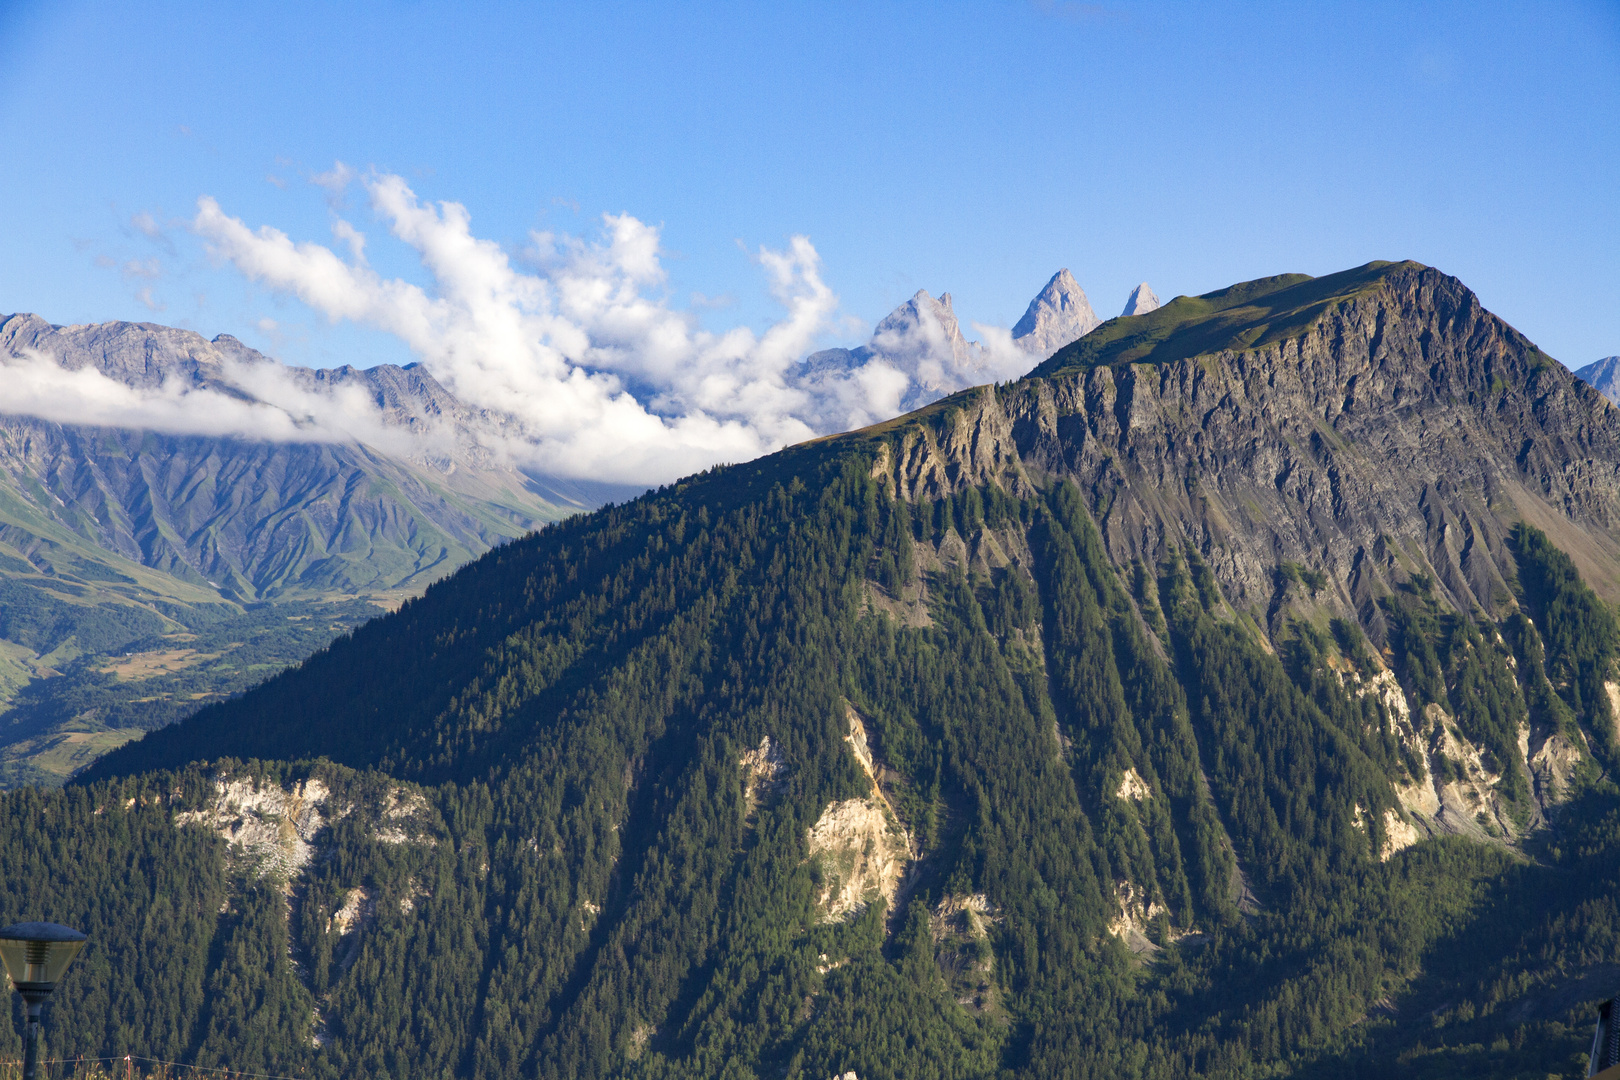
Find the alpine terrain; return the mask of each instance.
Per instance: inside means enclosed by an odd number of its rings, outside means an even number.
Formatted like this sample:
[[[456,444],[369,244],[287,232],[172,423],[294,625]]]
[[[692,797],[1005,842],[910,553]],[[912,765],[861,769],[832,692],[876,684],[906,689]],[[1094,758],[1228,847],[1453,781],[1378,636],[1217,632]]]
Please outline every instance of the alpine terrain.
[[[911,411],[965,387],[999,380],[1010,362],[1019,374],[1093,330],[1101,323],[1082,289],[1067,268],[1059,270],[1032,300],[1011,333],[1012,355],[999,354],[978,342],[969,342],[962,333],[949,292],[936,299],[922,289],[878,323],[868,344],[854,349],[832,348],[807,357],[799,382],[812,387],[875,362],[886,365],[905,377],[905,390],[900,400],[902,408]]]
[[[135,389],[214,389],[253,403],[256,376],[274,370],[318,394],[348,389],[373,402],[404,452],[388,453],[357,441],[258,441],[52,421],[0,411],[0,780],[56,782],[109,747],[263,679],[499,543],[604,500],[592,487],[537,480],[497,461],[467,435],[487,419],[458,401],[418,366],[289,370],[224,334],[210,341],[193,332],[149,324],[116,323],[61,327],[30,314],[0,319],[0,356],[48,355],[69,370],[91,370]]]
[[[265,684],[112,751],[64,789],[0,795],[0,874],[35,886],[0,898],[0,919],[58,917],[91,935],[46,1015],[50,1054],[157,1058],[280,1076],[733,1078],[1583,1076],[1592,1006],[1620,981],[1620,678],[1613,602],[1620,597],[1620,412],[1438,270],[1406,262],[1252,281],[1107,322],[1059,347],[1024,379],[962,391],[898,419],[706,473],[503,544]]]
[[[191,331],[149,324],[53,325],[32,314],[0,318],[0,358],[46,356],[70,371],[101,374],[126,387],[171,393],[218,391],[234,402],[297,412],[308,404],[358,398],[379,429],[341,440],[318,431],[293,439],[172,435],[138,418],[110,417],[117,425],[60,422],[0,411],[0,787],[25,782],[56,783],[120,743],[253,685],[494,546],[571,513],[641,493],[642,487],[564,481],[519,470],[489,450],[517,420],[461,402],[420,365],[312,369],[283,366],[226,334],[209,340]],[[868,347],[819,353],[791,373],[796,382],[836,403],[846,395],[827,385],[874,361],[907,381],[898,403],[883,408],[866,396],[821,418],[822,431],[891,415],[998,376],[1005,364],[962,337],[950,304],[922,292],[879,324]],[[1036,296],[1016,329],[1014,368],[1019,373],[1098,325],[1080,285],[1064,269]]]

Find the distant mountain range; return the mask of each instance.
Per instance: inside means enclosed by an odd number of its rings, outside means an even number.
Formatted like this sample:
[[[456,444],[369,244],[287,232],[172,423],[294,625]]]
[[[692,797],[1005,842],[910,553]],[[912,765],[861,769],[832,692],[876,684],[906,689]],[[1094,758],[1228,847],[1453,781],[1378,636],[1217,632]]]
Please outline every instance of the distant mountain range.
[[[0,781],[58,777],[140,730],[166,723],[205,702],[239,690],[322,647],[331,637],[398,603],[489,548],[604,500],[612,489],[545,482],[501,463],[467,436],[485,418],[460,402],[418,365],[321,370],[286,368],[225,334],[210,341],[193,332],[146,323],[57,326],[23,313],[0,320],[0,355],[43,354],[68,371],[95,370],[121,386],[210,388],[239,401],[254,399],[242,382],[269,371],[318,392],[357,387],[414,453],[390,454],[357,441],[261,441],[62,422],[0,413]],[[267,624],[266,602],[282,613]]]
[[[391,454],[356,441],[258,441],[79,425],[19,416],[0,416],[0,484],[9,482],[32,509],[98,549],[213,589],[229,600],[254,601],[301,592],[367,594],[415,588],[495,544],[602,501],[583,485],[548,484],[499,462],[467,435],[486,418],[460,402],[418,365],[316,370],[285,367],[225,334],[210,341],[193,332],[150,324],[112,323],[58,328],[32,315],[14,315],[0,322],[0,354],[44,353],[68,370],[90,369],[137,390],[177,384],[253,400],[252,374],[274,371],[314,391],[359,388],[373,403],[383,424],[399,430],[406,452]],[[26,560],[51,550],[47,538],[26,523],[9,521],[0,539]],[[410,440],[432,428],[443,438]]]
[[[935,298],[922,289],[878,323],[869,342],[861,347],[826,349],[807,357],[803,379],[809,385],[853,372],[878,362],[905,376],[907,386],[899,401],[902,411],[912,410],[968,387],[1020,377],[1031,367],[1102,324],[1085,293],[1066,267],[1055,274],[1031,302],[1011,331],[1010,348],[968,341],[962,333],[949,292]],[[1130,296],[1124,315],[1144,314],[1160,305],[1145,281]]]

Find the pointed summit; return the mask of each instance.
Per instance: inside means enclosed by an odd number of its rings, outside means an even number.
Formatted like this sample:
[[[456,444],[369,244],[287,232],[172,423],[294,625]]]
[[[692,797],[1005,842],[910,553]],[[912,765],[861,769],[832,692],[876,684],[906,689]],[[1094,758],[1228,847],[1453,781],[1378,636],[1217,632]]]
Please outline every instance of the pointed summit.
[[[1131,316],[1145,314],[1160,308],[1161,302],[1144,280],[1131,292],[1121,316]]]
[[[943,293],[937,301],[925,290],[919,290],[911,299],[899,306],[879,323],[874,331],[872,345],[877,351],[892,355],[904,355],[930,349],[940,349],[957,359],[966,356],[968,344],[962,334],[952,307],[952,299],[949,293]]]
[[[1045,358],[1094,329],[1100,322],[1085,294],[1068,269],[1064,268],[1057,272],[1029,305],[1024,315],[1013,328],[1013,341],[1026,352]]]

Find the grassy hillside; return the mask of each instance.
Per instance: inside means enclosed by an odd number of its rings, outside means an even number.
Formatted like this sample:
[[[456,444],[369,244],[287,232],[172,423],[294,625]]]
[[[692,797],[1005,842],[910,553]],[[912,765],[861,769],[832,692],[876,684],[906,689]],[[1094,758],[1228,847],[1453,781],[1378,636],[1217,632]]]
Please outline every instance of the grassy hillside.
[[[1148,314],[1112,319],[1043,362],[1031,375],[1043,377],[1114,364],[1163,363],[1216,352],[1255,349],[1297,337],[1333,306],[1345,300],[1372,293],[1392,274],[1419,264],[1375,261],[1354,269],[1317,278],[1297,273],[1264,278],[1194,297],[1180,296]]]

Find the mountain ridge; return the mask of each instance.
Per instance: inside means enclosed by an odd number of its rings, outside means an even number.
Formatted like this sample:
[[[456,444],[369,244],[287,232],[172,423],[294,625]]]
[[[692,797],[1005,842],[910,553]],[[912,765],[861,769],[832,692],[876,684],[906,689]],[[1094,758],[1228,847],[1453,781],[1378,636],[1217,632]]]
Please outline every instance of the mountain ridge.
[[[180,948],[218,993],[147,992],[174,1060],[223,1060],[223,1032],[251,1032],[232,1064],[285,1075],[648,1076],[911,1077],[1480,1074],[1545,1077],[1589,1041],[1582,995],[1601,981],[1620,930],[1619,791],[1620,632],[1610,603],[1620,585],[1620,441],[1612,406],[1435,269],[1408,263],[1247,283],[1101,326],[1026,379],[963,391],[897,419],[694,476],[502,546],[252,692],[114,751],[49,802],[0,797],[0,870],[26,866],[40,831],[108,855],[61,869],[59,903],[77,918],[139,834],[153,878],[189,860],[201,868],[169,910],[196,922]],[[87,1055],[101,1048],[99,997],[74,1010],[62,1036]],[[141,922],[95,909],[97,937],[145,955]],[[138,990],[120,969],[94,991],[118,1001]],[[208,960],[212,952],[264,958],[240,972]]]
[[[1043,358],[1088,333],[1101,323],[1084,292],[1067,268],[1061,268],[1031,302],[1024,314],[1012,328],[1013,342],[1025,351]]]
[[[1145,281],[1134,288],[1129,296],[1122,312],[1123,317],[1144,314],[1157,309],[1161,306],[1160,300]]]
[[[877,367],[902,376],[904,384],[898,399],[898,414],[909,412],[965,387],[1023,375],[1029,361],[1040,360],[1092,330],[1099,322],[1084,292],[1066,267],[1055,273],[1032,300],[1004,343],[994,340],[989,345],[965,340],[947,292],[938,299],[921,289],[877,323],[869,342],[858,347],[824,349],[806,357],[797,378],[807,385],[825,388],[862,370]],[[833,425],[842,429],[889,418],[882,409],[875,418],[865,410],[866,398],[862,396],[862,408],[849,411],[850,422]]]
[[[1416,574],[1429,574],[1437,596],[1458,610],[1497,613],[1513,605],[1511,525],[1520,519],[1545,528],[1602,596],[1620,599],[1620,465],[1594,470],[1594,456],[1620,464],[1620,434],[1609,421],[1614,407],[1485,310],[1457,280],[1417,264],[1374,264],[1326,279],[1283,276],[1220,292],[1240,308],[1315,282],[1306,297],[1316,322],[1297,324],[1301,336],[1218,353],[1189,351],[1174,323],[1161,353],[1133,353],[1129,362],[1083,366],[1061,352],[1019,384],[968,389],[894,420],[792,447],[757,463],[714,470],[664,489],[678,494],[731,484],[732,478],[856,449],[895,500],[934,504],[991,482],[1024,497],[1064,477],[1089,492],[1098,535],[1114,567],[1160,564],[1184,541],[1206,559],[1223,596],[1267,642],[1288,629],[1290,579],[1277,575],[1286,562],[1318,568],[1332,585],[1321,603],[1361,622],[1375,645],[1387,644],[1391,630],[1375,598],[1396,593]],[[1443,432],[1427,447],[1385,427],[1374,392],[1435,409],[1470,449],[1489,435],[1512,450],[1495,459],[1456,452]],[[1432,367],[1395,376],[1390,326],[1419,306],[1437,306],[1433,324],[1451,328],[1444,345],[1431,341]],[[1393,484],[1387,454],[1397,454],[1420,479]],[[1183,487],[1173,461],[1187,451],[1200,482]],[[1354,341],[1356,363],[1311,364]],[[1526,446],[1503,430],[1515,421],[1543,433]],[[1266,426],[1276,450],[1260,455],[1243,449]],[[1187,328],[1204,340],[1208,311],[1198,311]],[[1219,379],[1199,361],[1208,355],[1229,365]],[[1467,432],[1464,417],[1479,421],[1482,431]],[[1355,510],[1365,507],[1372,520],[1358,523]],[[1417,345],[1411,325],[1401,346]],[[168,735],[179,748],[190,736]]]
[[[0,584],[11,616],[0,625],[0,783],[57,782],[96,753],[211,700],[240,691],[488,549],[559,517],[605,500],[602,486],[536,480],[497,460],[474,436],[485,421],[418,367],[313,370],[284,367],[225,334],[213,338],[157,324],[120,322],[63,327],[21,313],[0,320],[0,356],[43,354],[66,371],[96,370],[118,385],[161,396],[203,390],[228,403],[258,401],[248,384],[265,374],[303,394],[363,393],[394,453],[318,431],[305,440],[213,436],[126,426],[66,423],[0,409]]]

